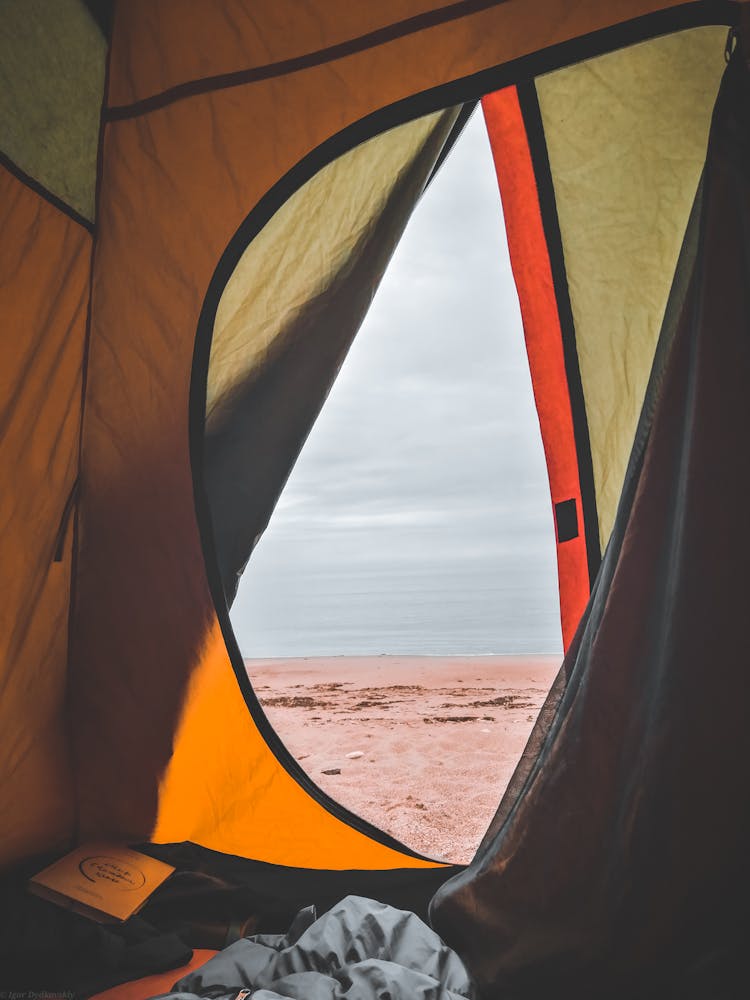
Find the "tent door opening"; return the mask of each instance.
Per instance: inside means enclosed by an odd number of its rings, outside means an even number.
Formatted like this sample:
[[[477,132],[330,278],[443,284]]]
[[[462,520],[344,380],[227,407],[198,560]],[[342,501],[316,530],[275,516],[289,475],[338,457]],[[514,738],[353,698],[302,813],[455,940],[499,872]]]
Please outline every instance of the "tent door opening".
[[[333,798],[426,855],[468,862],[487,827],[559,666],[562,650],[553,514],[518,305],[502,224],[502,210],[483,113],[478,108],[417,206],[366,317],[240,583],[230,616],[252,685],[272,726],[311,779]],[[455,809],[455,788],[462,787],[463,809]]]

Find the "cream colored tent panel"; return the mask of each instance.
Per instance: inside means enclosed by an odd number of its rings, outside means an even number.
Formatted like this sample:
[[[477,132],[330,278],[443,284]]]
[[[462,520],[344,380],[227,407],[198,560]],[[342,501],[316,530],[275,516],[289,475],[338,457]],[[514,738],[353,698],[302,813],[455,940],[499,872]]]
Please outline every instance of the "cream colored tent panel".
[[[726,29],[712,26],[681,32],[638,44],[538,78],[536,82],[558,214],[590,440],[601,550],[607,546],[680,247],[704,162],[712,111],[725,63]]]
[[[220,419],[222,399],[252,375],[308,303],[323,294],[341,272],[354,266],[354,259],[366,249],[368,233],[385,210],[393,190],[433,135],[445,137],[457,114],[453,111],[435,113],[386,131],[335,159],[289,198],[243,253],[221,296],[213,331],[207,389],[206,420],[209,429],[216,410]]]
[[[97,152],[106,55],[106,42],[84,5],[76,0],[3,0],[0,16],[0,122],[3,126],[1,151],[17,166],[89,221],[94,219]]]

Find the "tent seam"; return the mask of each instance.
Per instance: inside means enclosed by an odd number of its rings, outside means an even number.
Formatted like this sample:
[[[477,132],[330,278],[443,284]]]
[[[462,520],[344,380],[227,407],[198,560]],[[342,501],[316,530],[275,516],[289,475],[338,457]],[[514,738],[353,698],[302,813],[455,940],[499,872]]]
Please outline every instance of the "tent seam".
[[[4,168],[22,184],[31,190],[49,204],[93,235],[94,229],[94,224],[65,201],[23,170],[20,166],[5,153],[0,150],[0,167]]]
[[[308,53],[264,65],[196,79],[177,84],[153,95],[125,105],[117,105],[108,109],[107,120],[112,121],[129,118],[164,107],[180,99],[198,94],[286,75],[302,70],[318,66],[380,46],[418,32],[443,25],[504,4],[510,0],[461,0],[450,5],[416,15],[345,41]]]
[[[77,489],[74,502],[69,594],[67,649],[67,682],[65,696],[65,715],[73,793],[73,817],[71,842],[76,844],[80,831],[80,798],[71,707],[74,667],[73,655],[79,558],[79,529],[81,500],[84,490],[83,461],[84,426],[88,381],[91,335],[94,270],[99,228],[99,214],[103,169],[104,143],[106,128],[106,113],[112,43],[110,36],[106,55],[97,152],[95,185],[94,212],[88,282],[88,299],[81,368],[81,383],[77,465],[78,473],[76,481]]]
[[[494,71],[505,70],[506,84],[515,83],[659,34],[707,24],[721,24],[734,25],[738,20],[738,0],[689,0],[689,2],[641,15],[553,45],[502,63]],[[129,120],[167,107],[182,100],[273,78],[322,65],[361,52],[415,33],[488,10],[509,0],[492,0],[467,8],[467,3],[450,5],[452,10],[460,6],[463,10],[441,20],[415,27],[398,35],[358,47],[349,42],[285,61],[192,80],[178,84],[159,93],[129,104],[111,106],[105,112],[105,121],[112,122]],[[487,76],[486,70],[465,78],[462,82]],[[488,83],[487,92],[504,84]],[[593,43],[604,37],[601,49]],[[652,23],[656,27],[651,35],[648,29]],[[366,34],[353,42],[371,37]],[[378,35],[388,29],[378,29]]]

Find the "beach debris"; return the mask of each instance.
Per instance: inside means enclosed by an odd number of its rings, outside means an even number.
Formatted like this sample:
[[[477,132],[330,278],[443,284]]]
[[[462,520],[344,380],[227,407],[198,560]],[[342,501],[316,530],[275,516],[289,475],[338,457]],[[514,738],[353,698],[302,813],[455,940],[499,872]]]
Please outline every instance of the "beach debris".
[[[440,723],[449,723],[447,722],[461,723],[478,720],[477,716],[438,716],[434,717],[423,717],[422,721],[427,724]]]
[[[488,734],[492,731],[491,730],[486,728],[482,728],[480,731],[481,733]]]
[[[341,774],[341,769],[337,767],[332,767],[330,768],[326,768],[322,769],[321,773],[327,775],[337,775]]]
[[[362,751],[353,751],[346,754],[345,757],[352,760],[361,758],[365,755]]]
[[[299,761],[306,759],[310,757],[310,754],[302,754],[295,758]]]

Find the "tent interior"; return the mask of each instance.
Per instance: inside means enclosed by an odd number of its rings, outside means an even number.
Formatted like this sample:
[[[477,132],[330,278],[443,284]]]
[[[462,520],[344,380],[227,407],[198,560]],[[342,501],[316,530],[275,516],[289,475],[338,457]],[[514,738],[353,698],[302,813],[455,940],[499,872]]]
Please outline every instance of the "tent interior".
[[[750,22],[744,2],[562,2],[391,0],[380,4],[231,0],[4,0],[0,22],[0,306],[4,317],[0,521],[3,530],[0,736],[0,990],[139,997],[167,990],[187,969],[245,933],[285,933],[303,906],[325,913],[355,894],[422,916],[463,960],[479,997],[732,995],[747,935],[749,726],[743,688],[745,593],[750,541],[746,530],[750,243]],[[263,714],[228,619],[235,590],[419,198],[444,160],[480,101],[499,184],[554,512],[565,659],[506,792],[471,864],[458,867],[418,854],[321,792],[289,752]],[[96,924],[29,894],[26,880],[46,863],[89,841],[130,844],[178,869],[137,915],[119,926]]]

